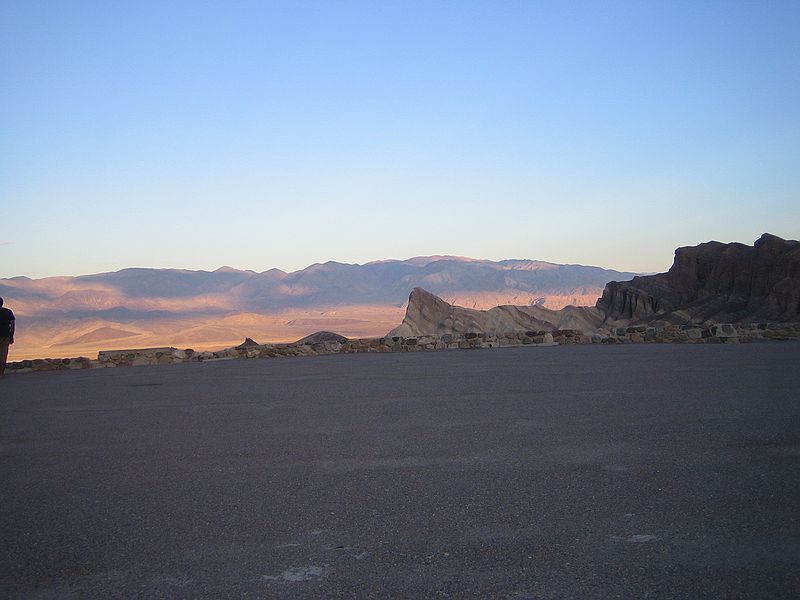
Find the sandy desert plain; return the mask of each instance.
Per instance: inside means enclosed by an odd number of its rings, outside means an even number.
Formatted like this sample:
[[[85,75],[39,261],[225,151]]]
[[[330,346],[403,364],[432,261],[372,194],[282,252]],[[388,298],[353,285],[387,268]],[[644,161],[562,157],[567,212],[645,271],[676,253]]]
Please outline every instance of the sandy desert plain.
[[[344,306],[307,310],[287,310],[272,314],[241,313],[212,317],[197,317],[165,318],[149,321],[146,327],[139,327],[90,318],[71,324],[60,322],[57,326],[36,325],[15,343],[11,351],[11,360],[20,360],[47,357],[57,358],[81,356],[93,357],[101,350],[160,347],[172,346],[200,351],[222,349],[241,343],[246,336],[261,342],[293,342],[315,331],[326,330],[341,332],[348,337],[374,337],[382,335],[394,328],[402,321],[405,307],[390,306]]]

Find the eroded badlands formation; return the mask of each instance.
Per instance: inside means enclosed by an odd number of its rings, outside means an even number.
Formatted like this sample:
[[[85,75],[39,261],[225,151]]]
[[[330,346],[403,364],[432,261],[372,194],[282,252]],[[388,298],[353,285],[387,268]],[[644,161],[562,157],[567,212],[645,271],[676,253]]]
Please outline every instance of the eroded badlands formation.
[[[521,331],[543,330],[548,331],[568,329],[589,333],[598,329],[604,319],[604,314],[598,308],[569,306],[559,310],[550,310],[540,306],[518,306],[508,305],[498,306],[486,311],[471,309],[450,304],[433,294],[421,288],[415,288],[410,295],[407,311],[402,324],[390,332],[388,336],[401,336],[405,337],[426,335],[461,334],[471,332],[495,335]]]
[[[667,273],[636,277],[629,281],[608,283],[594,308],[569,306],[559,310],[550,310],[537,306],[500,306],[484,311],[454,306],[420,288],[412,291],[404,321],[389,335],[416,336],[448,333],[479,332],[494,335],[513,331],[537,329],[551,331],[569,329],[602,336],[619,329],[634,326],[664,327],[674,325],[690,328],[709,327],[720,323],[739,324],[800,322],[800,242],[785,240],[766,233],[752,246],[738,243],[725,244],[714,242],[676,249],[674,264]]]

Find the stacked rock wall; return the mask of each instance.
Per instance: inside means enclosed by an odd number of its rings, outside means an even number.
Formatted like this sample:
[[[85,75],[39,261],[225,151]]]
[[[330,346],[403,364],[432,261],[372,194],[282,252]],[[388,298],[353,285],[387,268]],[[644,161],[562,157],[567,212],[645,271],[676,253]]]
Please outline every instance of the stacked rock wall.
[[[680,343],[696,344],[705,343],[732,343],[777,340],[800,340],[800,323],[763,323],[759,324],[718,324],[707,327],[669,325],[661,327],[645,326],[620,327],[609,331],[602,330],[590,335],[577,330],[536,331],[516,332],[494,335],[473,332],[412,337],[394,336],[287,344],[260,344],[214,351],[197,352],[191,349],[179,349],[170,347],[130,350],[102,351],[96,360],[83,357],[78,358],[25,360],[8,364],[8,373],[99,368],[114,368],[147,365],[218,361],[223,360],[312,356],[348,353],[365,353],[414,352],[523,346],[543,346],[583,344]]]
[[[687,325],[646,326],[644,325],[614,328],[607,335],[595,334],[591,341],[597,343],[731,343],[779,340],[800,340],[800,323],[740,323],[738,324],[716,324],[706,327]]]

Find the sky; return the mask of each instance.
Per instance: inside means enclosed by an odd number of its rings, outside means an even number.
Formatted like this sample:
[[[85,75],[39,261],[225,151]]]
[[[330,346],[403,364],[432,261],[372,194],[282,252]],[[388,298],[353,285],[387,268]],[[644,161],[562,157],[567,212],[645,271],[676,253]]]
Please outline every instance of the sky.
[[[223,265],[260,271],[275,267],[289,271],[327,260],[354,263],[439,253],[492,259],[525,258],[647,272],[667,270],[676,247],[712,240],[752,242],[765,231],[790,239],[800,238],[800,2],[699,2],[377,1],[74,1],[0,0],[0,277],[74,275],[138,267],[215,269]]]

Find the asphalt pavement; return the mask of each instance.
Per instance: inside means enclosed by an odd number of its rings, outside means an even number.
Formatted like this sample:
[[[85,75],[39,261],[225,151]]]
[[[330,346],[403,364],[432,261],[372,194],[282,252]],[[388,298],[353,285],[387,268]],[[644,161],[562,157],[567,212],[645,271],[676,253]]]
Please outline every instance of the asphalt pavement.
[[[707,346],[649,345],[519,348],[408,354],[350,355],[9,375],[0,385],[0,598],[249,598],[282,599],[326,598],[695,599],[786,599],[800,596],[800,343]]]

